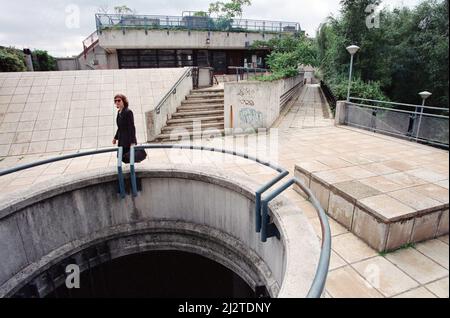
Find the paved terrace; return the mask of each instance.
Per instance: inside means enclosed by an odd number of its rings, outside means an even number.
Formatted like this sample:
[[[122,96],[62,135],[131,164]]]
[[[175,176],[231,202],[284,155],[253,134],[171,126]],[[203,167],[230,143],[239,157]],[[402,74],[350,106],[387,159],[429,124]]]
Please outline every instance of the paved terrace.
[[[169,69],[147,69],[44,72],[0,73],[0,157],[47,153],[56,155],[62,151],[72,152],[81,149],[108,147],[117,128],[115,123],[116,115],[113,99],[115,93],[123,93],[129,98],[134,114],[137,140],[146,141],[145,112],[153,110],[164,95],[178,79],[185,69],[179,68]]]
[[[390,199],[388,203],[409,211],[418,207],[400,195],[396,196],[390,193],[408,188],[415,195],[429,203],[448,204],[448,172],[449,156],[448,152],[429,147],[355,129],[333,126],[333,121],[323,117],[324,109],[317,86],[306,86],[297,102],[281,123],[278,132],[272,132],[272,139],[278,134],[278,163],[287,168],[293,174],[296,166],[305,168],[310,173],[317,171],[337,171],[339,183],[357,180],[375,190],[375,198],[381,192]],[[330,270],[326,287],[328,297],[449,297],[449,257],[448,234],[387,254],[377,252],[339,223],[330,218],[330,223],[333,237]],[[245,160],[214,153],[201,153],[197,151],[157,150],[148,152],[150,157],[141,165],[156,165],[163,162],[213,167],[247,176],[262,184],[274,176],[271,170]],[[116,165],[115,154],[105,154],[63,161],[31,169],[0,178],[1,196],[7,196],[11,191],[25,190],[37,183],[60,175],[77,173],[84,170]],[[274,152],[274,145],[256,144],[256,136],[229,137],[204,140],[202,144],[227,148],[234,143],[237,150],[253,151],[267,159],[268,147]],[[320,235],[319,221],[313,207],[298,193],[291,189],[283,193],[302,209]],[[9,155],[0,162],[2,168],[49,157],[49,154]],[[378,181],[389,176],[389,187]],[[414,183],[403,184],[405,174]],[[431,191],[410,188],[422,187]],[[277,157],[268,157],[275,162]],[[381,208],[390,206],[381,204]]]

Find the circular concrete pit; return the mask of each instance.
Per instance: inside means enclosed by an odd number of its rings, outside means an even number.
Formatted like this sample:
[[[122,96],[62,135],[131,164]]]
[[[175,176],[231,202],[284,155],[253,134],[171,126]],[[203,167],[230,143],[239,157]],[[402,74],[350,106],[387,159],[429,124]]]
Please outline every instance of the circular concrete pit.
[[[77,264],[82,271],[121,257],[152,251],[181,251],[203,256],[224,266],[239,276],[253,290],[264,287],[269,297],[305,297],[312,283],[317,268],[320,251],[320,242],[307,219],[298,208],[281,196],[269,204],[271,218],[280,232],[280,239],[273,237],[263,243],[255,229],[255,191],[259,185],[244,177],[201,168],[166,165],[137,169],[140,190],[137,197],[128,195],[122,200],[117,193],[117,172],[114,168],[92,171],[77,175],[60,177],[38,184],[31,192],[14,194],[0,203],[0,297],[16,297],[23,294],[44,297],[65,282],[65,269],[68,264]]]

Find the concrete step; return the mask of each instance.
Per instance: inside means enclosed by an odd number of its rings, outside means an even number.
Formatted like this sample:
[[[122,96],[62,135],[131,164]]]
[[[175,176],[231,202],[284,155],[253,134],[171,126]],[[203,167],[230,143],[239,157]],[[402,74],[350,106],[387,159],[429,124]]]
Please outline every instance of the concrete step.
[[[164,134],[169,133],[172,131],[176,129],[184,129],[190,131],[194,130],[194,126],[192,122],[191,124],[170,125],[162,128],[162,133]],[[198,126],[200,127],[195,127],[196,129],[201,128],[198,130],[213,129],[220,129],[218,130],[224,129],[224,121],[215,121],[213,122],[206,123],[202,123]]]
[[[203,131],[201,132],[192,132],[180,133],[175,137],[181,138],[185,138],[189,137],[191,139],[195,138],[199,138],[203,136],[204,132]],[[171,134],[160,134],[157,139],[157,141],[170,141]],[[223,136],[225,132],[224,129],[220,129],[222,130],[218,130],[217,133]],[[205,137],[209,135],[207,134],[205,134]]]
[[[197,118],[181,118],[171,119],[167,120],[167,125],[173,125],[178,124],[191,123],[196,120],[200,120],[202,124],[204,123],[216,121],[223,121],[224,119],[223,113],[222,115],[218,116],[212,116]]]
[[[204,93],[200,94],[191,94],[186,96],[187,101],[188,100],[195,99],[212,99],[210,98],[222,99],[224,98],[224,94],[216,93]]]
[[[224,100],[223,98],[221,99],[190,99],[181,101],[181,105],[185,105],[208,104],[224,104]]]
[[[209,88],[205,89],[199,89],[191,90],[190,94],[195,94],[212,93],[223,93],[224,91],[224,89],[218,88]]]
[[[205,117],[217,115],[224,115],[224,110],[222,109],[223,110],[218,109],[220,110],[211,110],[193,111],[179,112],[175,113],[172,115],[172,119],[182,118],[191,117],[199,117],[199,119],[201,119],[200,117]]]
[[[204,105],[197,105],[181,106],[177,107],[177,112],[193,111],[202,110],[213,110],[224,109],[224,105],[222,104],[206,104]]]

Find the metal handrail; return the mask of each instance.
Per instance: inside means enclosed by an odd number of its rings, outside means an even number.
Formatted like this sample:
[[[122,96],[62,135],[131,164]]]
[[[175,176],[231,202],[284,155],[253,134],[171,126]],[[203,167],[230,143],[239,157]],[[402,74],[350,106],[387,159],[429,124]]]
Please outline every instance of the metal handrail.
[[[105,28],[117,26],[124,29],[127,28],[149,27],[162,29],[179,28],[190,30],[229,31],[246,32],[244,31],[255,32],[292,33],[301,32],[300,24],[296,22],[270,21],[263,20],[241,19],[230,19],[212,18],[208,16],[204,17],[156,15],[117,14],[97,13],[95,15],[97,31],[101,32]]]
[[[160,114],[160,110],[163,105],[167,100],[170,96],[170,95],[175,93],[177,88],[182,82],[185,78],[191,76],[193,68],[194,67],[188,67],[187,69],[177,81],[167,92],[162,98],[159,102],[155,108],[157,114]]]
[[[284,191],[294,184],[300,187],[303,192],[307,194],[308,198],[316,210],[321,224],[322,243],[318,266],[311,286],[306,297],[309,298],[320,298],[324,289],[329,267],[331,251],[331,232],[327,216],[320,203],[310,189],[298,178],[294,177],[282,185],[267,196],[264,199],[262,203],[262,214],[263,220],[268,219],[268,203]],[[263,222],[262,234],[264,242],[268,231],[267,222]]]
[[[107,148],[89,151],[63,155],[56,157],[50,158],[21,165],[16,166],[11,168],[0,170],[0,176],[7,175],[19,171],[42,165],[59,161],[80,157],[91,155],[101,154],[102,153],[117,152],[118,154],[117,158],[118,158],[117,166],[118,172],[119,189],[121,198],[125,198],[125,186],[123,174],[122,169],[122,161],[118,159],[122,157],[123,147],[116,147],[114,148]]]
[[[426,113],[423,113],[415,111],[409,111],[384,107],[371,105],[356,103],[350,102],[346,102],[347,104],[360,107],[366,108],[379,109],[391,111],[396,112],[411,114],[427,116],[432,117],[447,119],[450,117],[448,116],[442,115],[438,115]],[[417,106],[420,107],[422,106]]]
[[[144,149],[183,149],[207,151],[229,154],[251,160],[276,170],[280,174],[258,189],[255,193],[255,216],[256,232],[261,232],[261,241],[265,243],[268,236],[268,203],[293,184],[297,184],[306,195],[316,210],[318,214],[321,226],[322,242],[318,266],[311,286],[306,298],[320,298],[324,290],[326,280],[329,267],[331,251],[331,232],[327,216],[320,203],[310,189],[299,179],[295,177],[265,197],[261,201],[261,195],[270,188],[290,173],[283,168],[279,166],[247,154],[219,148],[190,145],[162,144],[144,144],[130,147],[130,173],[133,196],[137,196],[137,185],[135,169],[135,150]]]
[[[232,70],[236,70],[236,82],[237,80],[239,83],[239,78],[241,75],[243,80],[244,79],[244,75],[247,74],[247,79],[249,78],[249,74],[252,73],[255,75],[256,78],[258,72],[259,73],[265,73],[269,72],[269,70],[264,68],[253,68],[243,67],[233,66],[229,66],[228,69]]]
[[[447,111],[448,113],[449,109],[448,108],[438,107],[427,106],[423,105],[419,105],[403,103],[393,102],[377,100],[360,98],[352,97],[348,98],[351,100],[364,101],[377,103],[381,103],[386,104],[403,106],[410,107],[418,108],[431,109],[445,111]]]
[[[314,194],[305,186],[301,180],[297,178],[293,178],[261,200],[261,195],[279,181],[290,173],[280,166],[272,163],[244,153],[218,148],[202,146],[188,145],[156,144],[131,146],[130,153],[130,173],[132,192],[133,196],[137,196],[137,184],[135,168],[135,149],[185,149],[217,152],[225,154],[229,154],[251,160],[268,167],[280,173],[280,174],[255,191],[255,216],[256,232],[261,232],[261,241],[265,243],[268,236],[267,230],[268,226],[268,203],[290,186],[295,183],[305,192],[316,210],[321,224],[322,242],[318,266],[310,289],[306,297],[309,298],[319,298],[323,292],[328,271],[331,251],[331,232],[326,214]],[[125,185],[122,167],[123,146],[115,148],[108,148],[70,154],[60,156],[29,163],[6,169],[0,171],[0,176],[7,175],[19,171],[46,164],[68,159],[90,155],[94,155],[102,153],[117,152],[117,165],[119,186],[119,190],[121,198],[125,198]]]

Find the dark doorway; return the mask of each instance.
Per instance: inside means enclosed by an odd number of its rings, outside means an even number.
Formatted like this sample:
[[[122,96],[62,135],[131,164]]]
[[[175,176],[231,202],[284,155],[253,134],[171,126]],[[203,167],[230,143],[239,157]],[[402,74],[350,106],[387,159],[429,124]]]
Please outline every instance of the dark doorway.
[[[127,298],[131,297],[148,298],[203,298],[234,297],[242,298],[255,297],[255,293],[240,277],[222,265],[204,257],[194,254],[176,251],[152,251],[118,258],[85,271],[80,276],[80,289],[74,289],[68,290],[64,285],[57,288],[55,292],[51,293],[46,297],[51,298],[56,296],[60,298],[72,297],[95,298],[100,297]]]
[[[225,74],[227,71],[227,56],[226,52],[222,51],[212,51],[212,67],[214,68],[214,72],[217,74]]]

